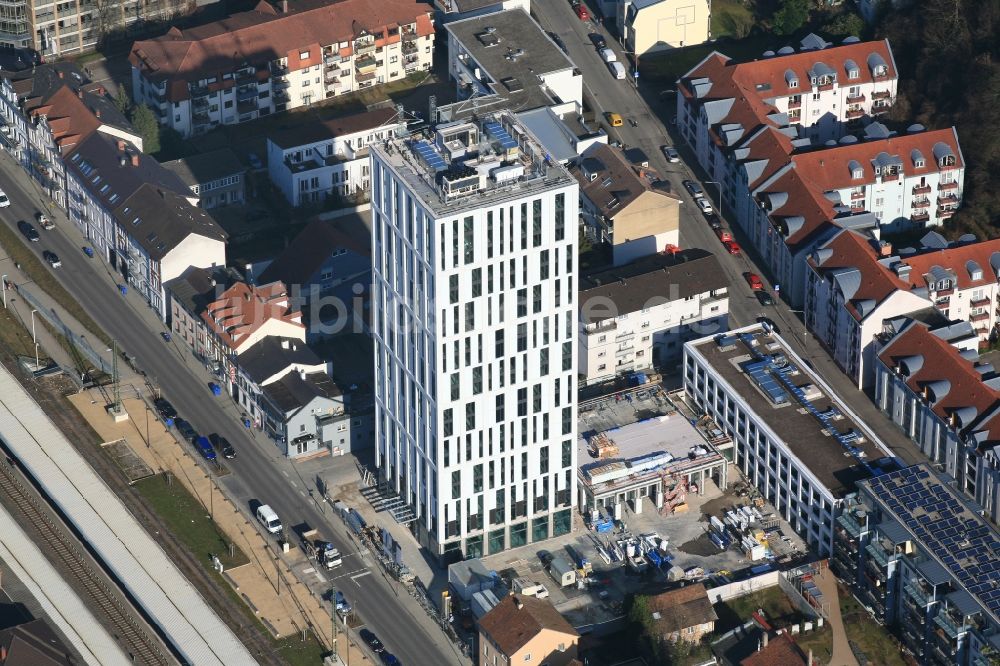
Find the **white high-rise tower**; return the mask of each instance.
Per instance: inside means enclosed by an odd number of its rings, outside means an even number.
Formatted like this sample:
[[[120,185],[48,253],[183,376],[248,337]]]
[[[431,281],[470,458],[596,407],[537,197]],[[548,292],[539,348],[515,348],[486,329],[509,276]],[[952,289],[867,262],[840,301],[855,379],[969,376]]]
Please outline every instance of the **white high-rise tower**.
[[[415,517],[410,526],[421,543],[442,559],[479,556],[542,540],[571,530],[576,465],[576,326],[578,184],[543,148],[511,112],[500,113],[437,126],[433,133],[388,141],[372,148],[373,277],[372,319],[375,347],[376,442],[379,479],[394,489]]]

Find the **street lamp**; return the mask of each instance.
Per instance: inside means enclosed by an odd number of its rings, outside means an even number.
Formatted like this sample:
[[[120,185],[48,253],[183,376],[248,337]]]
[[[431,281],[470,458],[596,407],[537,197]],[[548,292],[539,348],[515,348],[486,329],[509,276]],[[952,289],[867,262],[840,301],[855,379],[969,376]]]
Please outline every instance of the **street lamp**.
[[[7,292],[7,280],[8,274],[3,274],[0,280],[2,280],[3,302],[4,309],[7,309],[6,290]]]
[[[37,342],[34,344],[35,352],[35,358],[36,362],[35,369],[37,372],[40,368],[39,357],[39,345]]]
[[[30,314],[31,316],[32,333],[33,343],[37,343],[35,324],[35,314],[37,313],[37,309],[32,309]]]

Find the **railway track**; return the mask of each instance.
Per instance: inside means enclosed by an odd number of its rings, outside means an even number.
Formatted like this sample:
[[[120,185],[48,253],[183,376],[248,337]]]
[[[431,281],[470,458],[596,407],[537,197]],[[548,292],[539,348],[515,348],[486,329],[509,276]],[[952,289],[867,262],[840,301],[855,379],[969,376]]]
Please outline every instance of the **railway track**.
[[[2,462],[0,466],[0,493],[44,542],[43,549],[57,568],[73,579],[73,587],[84,595],[84,602],[103,615],[110,633],[120,644],[124,653],[132,658],[134,663],[152,666],[176,664],[176,659],[165,654],[158,639],[141,626],[124,602],[121,594],[109,588],[103,575],[95,570],[90,558],[82,552],[80,546],[66,528],[56,523],[39,504],[33,492],[22,483],[8,462]]]

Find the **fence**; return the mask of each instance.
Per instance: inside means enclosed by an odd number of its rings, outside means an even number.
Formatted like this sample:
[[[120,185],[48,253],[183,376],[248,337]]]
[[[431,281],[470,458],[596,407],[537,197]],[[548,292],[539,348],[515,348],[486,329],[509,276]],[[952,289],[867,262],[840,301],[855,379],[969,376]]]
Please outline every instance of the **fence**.
[[[70,326],[64,322],[54,310],[39,300],[28,290],[21,285],[18,289],[18,295],[25,301],[58,332],[65,336],[68,341],[98,370],[107,375],[112,375],[113,370],[111,361],[103,357],[95,351],[85,337],[74,332]]]
[[[772,571],[744,580],[736,581],[709,589],[708,594],[710,600],[714,604],[750,594],[779,584],[780,571]]]

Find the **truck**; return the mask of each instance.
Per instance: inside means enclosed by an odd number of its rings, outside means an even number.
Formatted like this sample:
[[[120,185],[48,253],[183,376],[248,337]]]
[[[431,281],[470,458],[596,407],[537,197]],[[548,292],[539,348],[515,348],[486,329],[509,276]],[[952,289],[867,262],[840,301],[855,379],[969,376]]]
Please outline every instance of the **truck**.
[[[318,538],[319,534],[315,528],[302,533],[302,542],[303,550],[307,557],[312,560],[328,569],[332,569],[342,564],[342,557],[337,548],[331,543]]]

